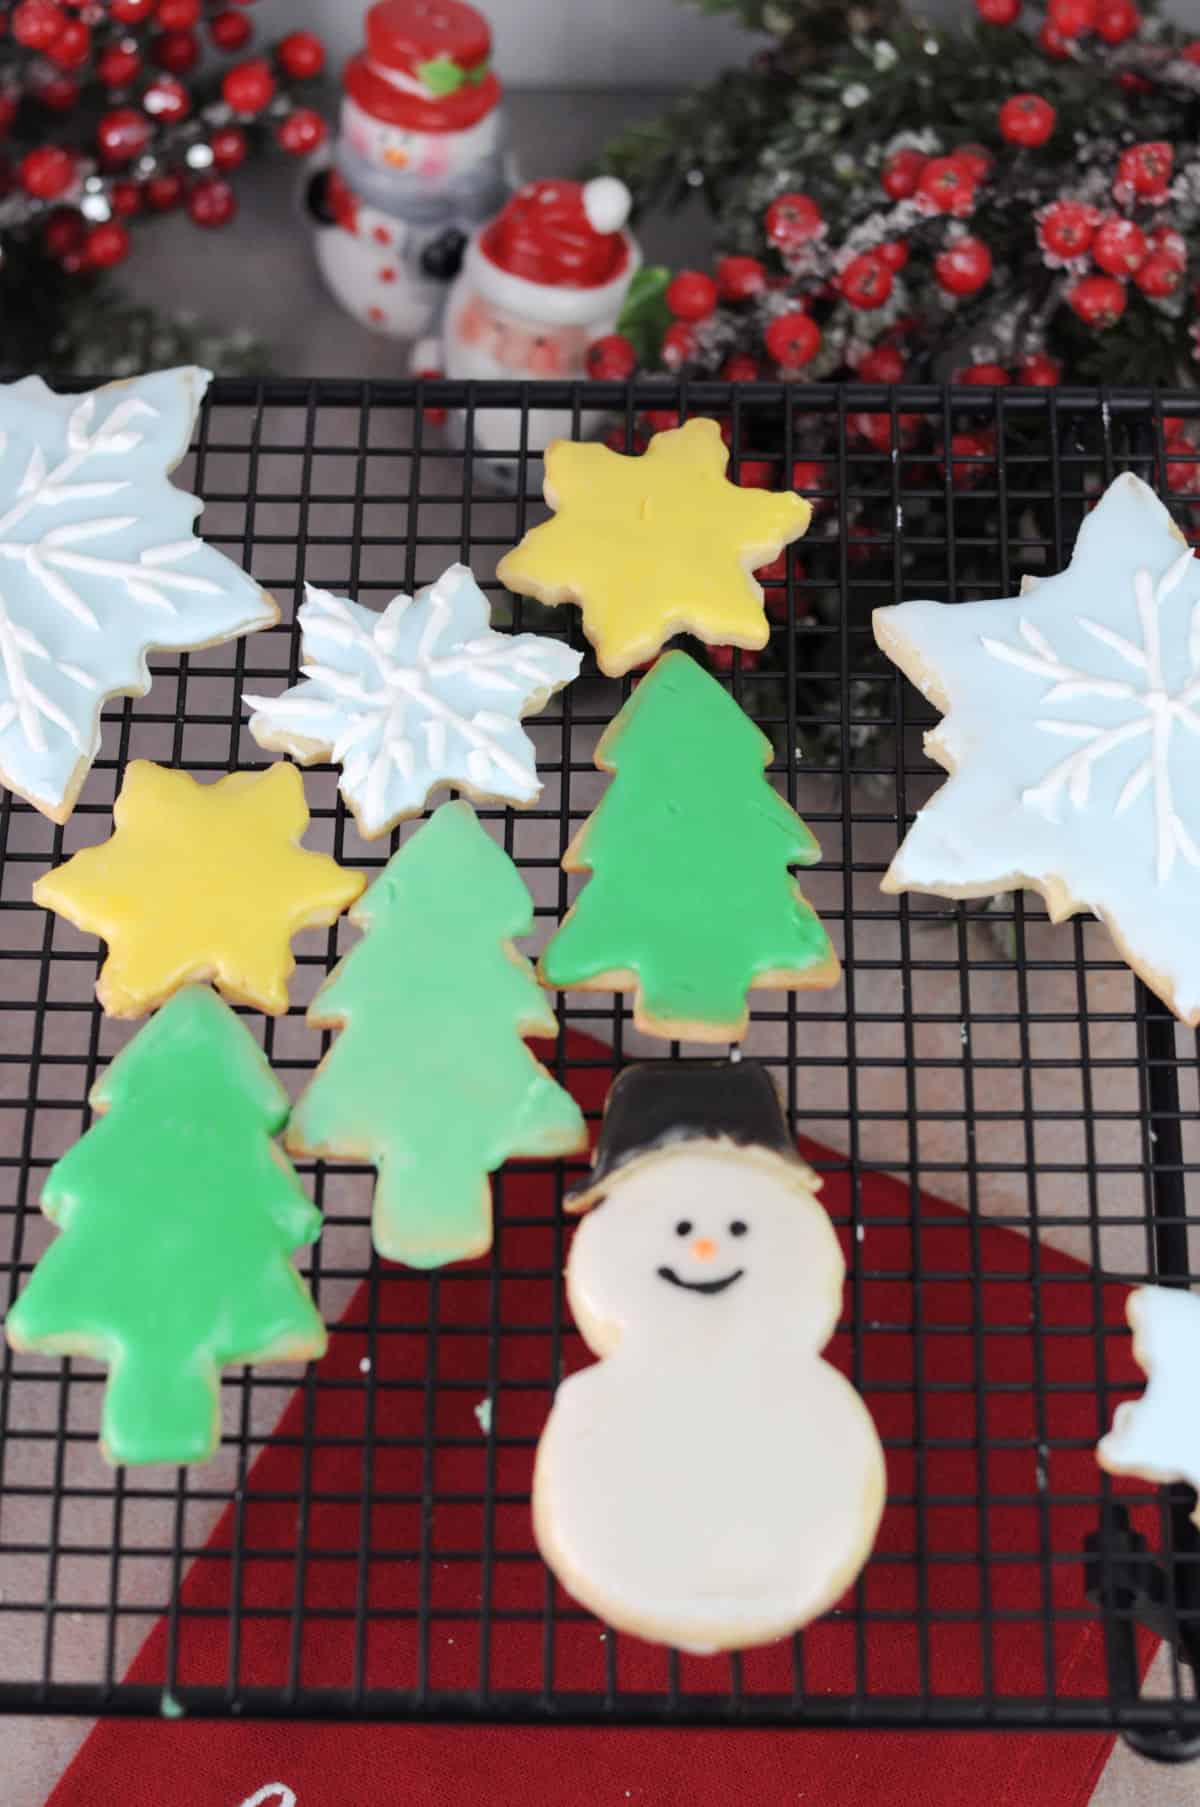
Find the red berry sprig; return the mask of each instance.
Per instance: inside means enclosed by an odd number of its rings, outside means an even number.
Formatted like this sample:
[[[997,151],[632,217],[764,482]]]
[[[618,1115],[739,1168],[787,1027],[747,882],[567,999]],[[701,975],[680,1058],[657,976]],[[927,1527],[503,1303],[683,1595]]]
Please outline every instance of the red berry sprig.
[[[934,260],[935,279],[941,288],[954,295],[965,296],[976,293],[990,278],[993,266],[992,254],[985,242],[976,237],[964,237],[946,247]]]
[[[1029,93],[1013,95],[999,110],[998,125],[1001,135],[1009,142],[1025,148],[1036,148],[1046,143],[1053,134],[1057,120],[1056,109],[1041,96]]]

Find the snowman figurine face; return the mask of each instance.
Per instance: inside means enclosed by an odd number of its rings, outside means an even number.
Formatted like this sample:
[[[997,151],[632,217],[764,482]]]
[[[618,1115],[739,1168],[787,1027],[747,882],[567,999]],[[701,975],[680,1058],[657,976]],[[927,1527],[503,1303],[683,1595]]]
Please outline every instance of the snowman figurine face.
[[[497,154],[500,141],[500,116],[496,108],[473,126],[457,132],[423,133],[387,123],[369,115],[348,97],[342,103],[341,132],[350,149],[374,169],[434,186]]]
[[[844,1264],[829,1218],[814,1196],[808,1171],[761,1150],[696,1139],[637,1161],[612,1176],[603,1198],[576,1230],[567,1270],[569,1301],[584,1338],[597,1355],[611,1354],[627,1338],[679,1347],[691,1339],[741,1329],[753,1341],[765,1334],[816,1352],[832,1334],[840,1303]]]

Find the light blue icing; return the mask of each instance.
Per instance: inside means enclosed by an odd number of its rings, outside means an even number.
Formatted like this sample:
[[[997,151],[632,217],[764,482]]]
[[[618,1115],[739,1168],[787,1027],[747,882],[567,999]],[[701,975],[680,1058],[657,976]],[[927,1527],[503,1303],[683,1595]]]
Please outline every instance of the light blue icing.
[[[1138,970],[1157,976],[1183,1016],[1200,1009],[1200,664],[1200,566],[1175,532],[1164,505],[1141,480],[1127,473],[1114,481],[1082,526],[1069,567],[1014,598],[955,606],[919,600],[876,612],[877,629],[904,642],[906,669],[950,707],[934,738],[938,756],[955,774],[920,812],[890,871],[888,889],[941,889],[979,896],[1027,879],[1060,881],[1067,897],[1107,918]]]
[[[150,682],[144,654],[150,648],[179,649],[211,644],[275,620],[275,607],[246,573],[192,533],[201,502],[169,483],[167,474],[187,450],[191,427],[210,377],[206,371],[181,367],[77,396],[56,395],[36,376],[0,387],[0,770],[15,789],[52,815],[65,816],[100,744],[100,707],[112,694],[144,694]]]
[[[298,617],[303,631],[304,679],[279,697],[247,695],[251,733],[261,746],[288,751],[304,763],[328,753],[343,769],[339,786],[366,836],[378,835],[400,818],[421,812],[430,790],[439,783],[452,783],[478,797],[529,805],[540,792],[534,749],[520,722],[578,674],[582,655],[553,638],[531,634],[509,635],[491,630],[489,603],[467,567],[456,564],[414,598],[398,594],[382,613],[309,586]]]

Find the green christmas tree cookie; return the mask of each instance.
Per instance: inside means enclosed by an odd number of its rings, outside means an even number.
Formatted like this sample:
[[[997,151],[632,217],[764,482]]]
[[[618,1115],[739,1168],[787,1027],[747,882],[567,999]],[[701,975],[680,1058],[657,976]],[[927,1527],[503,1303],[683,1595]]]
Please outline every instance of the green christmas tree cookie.
[[[815,864],[821,853],[812,833],[764,776],[771,744],[716,680],[680,650],[660,658],[601,737],[596,765],[618,775],[563,857],[564,869],[594,873],[545,951],[539,969],[544,983],[558,989],[636,989],[634,1020],[640,1030],[663,1037],[719,1042],[740,1039],[748,1024],[747,992],[751,987],[818,988],[836,984],[841,967],[823,926],[790,876],[789,866]]]
[[[350,915],[365,937],[337,966],[308,1009],[311,1026],[340,1026],[340,1034],[295,1108],[285,1139],[290,1152],[371,1162],[379,1169],[373,1209],[373,1243],[383,1257],[426,1268],[484,1253],[492,1240],[489,1174],[512,1155],[558,1157],[586,1146],[585,1124],[576,1104],[536,1061],[521,1037],[556,1033],[555,1017],[528,964],[510,944],[532,927],[532,901],[509,857],[485,832],[468,803],[457,801],[442,806],[399,850]]]
[[[110,1367],[101,1420],[101,1451],[113,1464],[201,1462],[217,1442],[219,1369],[225,1363],[318,1357],[326,1346],[325,1328],[288,1254],[318,1236],[321,1218],[273,1139],[288,1118],[288,1100],[260,1049],[238,1017],[205,986],[180,990],[124,1049],[93,1088],[90,1103],[100,1118],[50,1170],[41,1208],[63,1233],[49,1246],[7,1318],[6,1334],[14,1349],[95,1357]]]

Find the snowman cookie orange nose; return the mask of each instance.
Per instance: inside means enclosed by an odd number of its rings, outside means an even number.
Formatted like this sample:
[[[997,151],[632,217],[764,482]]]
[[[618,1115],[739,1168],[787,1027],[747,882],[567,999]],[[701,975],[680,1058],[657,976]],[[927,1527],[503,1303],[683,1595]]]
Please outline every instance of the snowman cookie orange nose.
[[[717,1252],[717,1245],[715,1241],[706,1237],[700,1237],[693,1241],[690,1248],[691,1255],[697,1260],[706,1261],[713,1259]]]

